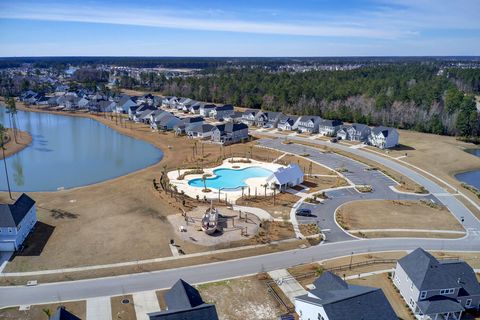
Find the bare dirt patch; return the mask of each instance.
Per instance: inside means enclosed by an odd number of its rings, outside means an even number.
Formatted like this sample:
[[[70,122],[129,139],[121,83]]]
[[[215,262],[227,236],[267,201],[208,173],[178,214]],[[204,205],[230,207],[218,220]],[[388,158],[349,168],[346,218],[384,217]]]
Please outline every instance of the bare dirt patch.
[[[86,319],[86,301],[76,301],[72,302],[68,302],[51,304],[37,305],[30,306],[30,310],[20,311],[18,307],[15,307],[0,309],[0,318],[5,320],[9,319],[22,320],[27,320],[48,319],[48,314],[53,315],[56,311],[58,307],[63,306],[70,312],[82,319]]]
[[[246,314],[251,319],[277,319],[282,312],[274,298],[267,292],[267,288],[263,281],[256,276],[242,278],[198,285],[197,288],[201,294],[204,301],[215,304],[220,318],[227,320],[237,320],[246,319]]]
[[[111,305],[112,315],[113,319],[121,319],[136,320],[136,315],[134,306],[133,295],[122,295],[120,296],[116,296],[111,298]],[[122,303],[122,301],[125,302],[126,303]]]
[[[370,200],[365,201],[357,201],[348,203],[340,207],[337,212],[337,220],[346,230],[377,229],[415,229],[465,231],[461,225],[445,207],[438,205],[434,205],[425,201]]]

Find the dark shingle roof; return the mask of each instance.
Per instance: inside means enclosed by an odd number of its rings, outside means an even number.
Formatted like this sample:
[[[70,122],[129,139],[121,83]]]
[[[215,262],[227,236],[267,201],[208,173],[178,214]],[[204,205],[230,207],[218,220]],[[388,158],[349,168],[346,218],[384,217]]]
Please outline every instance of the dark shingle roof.
[[[192,308],[200,305],[204,303],[198,291],[189,284],[180,278],[169,291],[165,295],[165,301],[169,309],[183,309]]]
[[[420,248],[418,248],[398,261],[399,264],[419,290],[427,290],[451,288],[462,288],[470,294],[480,294],[480,286],[475,276],[473,269],[466,263],[462,261],[439,261],[429,253]]]
[[[459,304],[457,300],[443,296],[434,296],[426,300],[420,301],[417,304],[420,309],[423,313],[427,315],[440,313],[457,312],[464,311],[464,309],[460,303]]]
[[[65,307],[61,306],[62,307],[58,307],[56,313],[49,319],[52,320],[82,320],[76,316],[65,309]]]
[[[204,304],[195,308],[183,310],[169,310],[152,313],[148,314],[150,320],[193,320],[191,319],[200,320],[218,320],[218,315],[216,311],[215,305],[209,304]]]
[[[0,204],[0,227],[17,227],[20,222],[22,221],[25,216],[35,203],[35,201],[27,195],[24,192],[16,201],[14,204]]]
[[[308,302],[314,305],[321,305],[324,309],[329,319],[342,320],[358,319],[359,320],[390,320],[397,319],[396,315],[381,289],[369,287],[350,285],[337,276],[329,272],[325,272],[320,278],[315,281],[316,288],[306,295],[296,297],[296,299]]]

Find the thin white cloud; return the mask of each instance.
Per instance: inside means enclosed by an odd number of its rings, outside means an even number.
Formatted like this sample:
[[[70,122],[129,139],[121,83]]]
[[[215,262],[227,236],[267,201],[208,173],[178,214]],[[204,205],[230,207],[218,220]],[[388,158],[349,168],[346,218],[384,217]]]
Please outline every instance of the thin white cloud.
[[[237,18],[229,19],[220,19],[216,17],[205,16],[197,12],[192,12],[164,10],[149,10],[126,8],[108,8],[102,7],[68,6],[25,3],[10,3],[0,5],[0,18],[34,20],[73,22],[113,24],[194,30],[250,33],[263,34],[307,36],[368,38],[379,39],[395,39],[415,35],[416,32],[401,28],[391,28],[387,25],[379,26],[371,26],[367,23],[359,23],[351,22],[342,23],[334,19],[321,23],[289,21],[279,22],[241,20]]]

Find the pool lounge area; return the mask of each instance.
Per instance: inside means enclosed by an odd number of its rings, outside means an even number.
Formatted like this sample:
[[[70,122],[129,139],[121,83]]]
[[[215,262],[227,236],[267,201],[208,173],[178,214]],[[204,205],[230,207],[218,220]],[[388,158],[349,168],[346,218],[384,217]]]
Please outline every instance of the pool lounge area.
[[[251,195],[254,195],[256,190],[258,195],[265,195],[265,186],[267,179],[284,166],[274,163],[269,163],[252,160],[249,163],[236,161],[243,161],[239,158],[234,158],[233,164],[229,158],[223,161],[222,165],[212,168],[204,168],[204,173],[187,175],[184,179],[178,179],[178,177],[189,170],[171,171],[167,174],[171,183],[176,186],[179,192],[183,192],[194,199],[198,195],[200,199],[206,198],[209,199],[217,199],[220,197],[223,201],[226,196],[229,202],[233,202],[242,196],[242,186],[244,194],[248,194],[249,190]],[[273,195],[273,189],[267,188],[267,195]],[[205,184],[211,192],[202,192]],[[202,177],[204,175],[209,175],[204,184]]]

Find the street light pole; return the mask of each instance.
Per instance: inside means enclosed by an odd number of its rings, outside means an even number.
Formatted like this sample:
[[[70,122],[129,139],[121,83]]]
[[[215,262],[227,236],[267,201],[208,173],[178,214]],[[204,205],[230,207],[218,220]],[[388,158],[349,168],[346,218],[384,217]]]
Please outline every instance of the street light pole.
[[[351,271],[352,265],[353,256],[354,252],[351,252],[350,263],[349,268]]]

